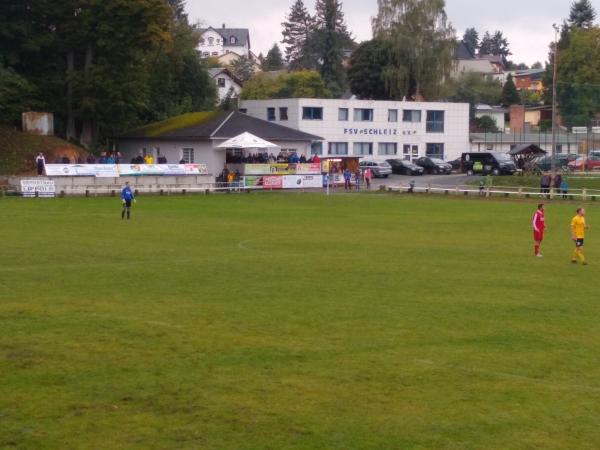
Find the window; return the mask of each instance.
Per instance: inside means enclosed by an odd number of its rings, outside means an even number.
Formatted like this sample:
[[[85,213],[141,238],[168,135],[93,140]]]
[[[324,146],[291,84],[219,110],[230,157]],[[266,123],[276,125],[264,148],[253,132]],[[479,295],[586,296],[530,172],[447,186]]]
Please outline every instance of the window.
[[[189,164],[194,163],[194,149],[192,148],[183,148],[182,151],[182,158],[185,162]]]
[[[341,121],[348,121],[349,119],[349,109],[347,108],[339,108],[338,111],[338,120]]]
[[[267,108],[267,120],[271,121],[275,121],[276,120],[275,109],[274,107],[271,107]]]
[[[204,45],[205,43],[205,42],[204,38],[200,38],[199,43],[200,45]]]
[[[379,143],[378,146],[378,154],[382,156],[391,155],[396,155],[397,153],[397,144],[395,143]]]
[[[421,111],[419,110],[404,110],[403,113],[403,122],[416,123],[420,123],[421,121]]]
[[[354,121],[373,121],[373,109],[355,108],[354,111]]]
[[[429,143],[427,144],[426,145],[426,156],[432,158],[444,159],[444,144],[442,143]]]
[[[329,154],[332,155],[348,155],[348,143],[344,142],[330,142],[329,145]]]
[[[211,46],[212,46],[214,42],[214,38],[213,37],[209,37],[208,40],[208,45]]]
[[[285,121],[289,120],[288,119],[288,108],[286,107],[280,107],[279,110],[279,116],[280,120]]]
[[[237,38],[235,36],[231,36],[230,39],[230,44],[236,44],[237,42]]]
[[[320,107],[303,107],[303,117],[302,115],[303,120],[322,120],[323,118],[323,109]]]
[[[433,133],[444,133],[444,111],[427,111],[426,132]]]
[[[225,87],[225,78],[220,77],[217,79],[217,83],[218,87]]]
[[[372,155],[372,150],[373,144],[371,143],[354,143],[353,148],[353,154],[356,155]]]
[[[313,142],[311,145],[311,154],[314,155],[322,155],[323,149],[323,144],[320,140],[319,142]]]
[[[398,110],[396,109],[389,109],[388,112],[388,122],[397,122],[398,120]]]
[[[212,52],[212,56],[218,56],[218,52]]]
[[[407,144],[403,146],[403,156],[404,160],[408,160],[408,161],[416,159],[419,157],[419,150],[418,145],[413,145]]]
[[[210,56],[210,53],[208,52],[204,52],[203,55],[205,58]]]

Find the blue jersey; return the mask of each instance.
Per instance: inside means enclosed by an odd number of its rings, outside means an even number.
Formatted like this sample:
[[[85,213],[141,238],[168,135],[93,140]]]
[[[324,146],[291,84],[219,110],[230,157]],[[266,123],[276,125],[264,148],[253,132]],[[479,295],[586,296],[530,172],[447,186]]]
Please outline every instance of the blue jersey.
[[[126,186],[122,189],[121,194],[121,199],[124,200],[129,201],[134,199],[134,195],[133,192],[129,186]]]

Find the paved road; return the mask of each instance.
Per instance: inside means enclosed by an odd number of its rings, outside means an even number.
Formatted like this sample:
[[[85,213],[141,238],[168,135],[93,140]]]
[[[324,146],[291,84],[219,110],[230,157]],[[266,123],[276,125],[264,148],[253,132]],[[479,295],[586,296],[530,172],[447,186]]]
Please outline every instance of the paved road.
[[[391,175],[387,178],[379,178],[373,180],[373,189],[378,189],[380,185],[392,186],[407,185],[414,179],[416,187],[431,185],[438,186],[446,186],[453,187],[459,185],[466,185],[468,181],[477,181],[481,178],[462,174],[452,174],[450,175],[427,175],[417,176],[395,175]]]

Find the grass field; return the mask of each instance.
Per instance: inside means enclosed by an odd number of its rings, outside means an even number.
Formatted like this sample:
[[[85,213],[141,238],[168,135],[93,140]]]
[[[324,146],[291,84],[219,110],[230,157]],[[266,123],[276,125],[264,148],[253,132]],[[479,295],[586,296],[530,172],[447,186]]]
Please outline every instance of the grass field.
[[[600,302],[598,294],[600,239],[593,228],[600,220],[598,208],[590,205],[587,219],[592,226],[586,245],[590,266],[571,265],[568,224],[576,205],[568,202],[547,205],[548,232],[542,260],[532,258],[530,223],[535,203],[377,195],[254,194],[187,197],[142,197],[135,206],[132,222],[119,220],[120,204],[116,199],[0,199],[0,448],[48,449],[600,449]]]

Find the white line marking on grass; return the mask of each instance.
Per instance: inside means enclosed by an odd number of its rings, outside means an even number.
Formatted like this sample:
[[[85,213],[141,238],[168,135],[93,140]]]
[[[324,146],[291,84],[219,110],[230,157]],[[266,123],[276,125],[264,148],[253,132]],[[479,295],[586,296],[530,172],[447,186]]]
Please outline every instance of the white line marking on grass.
[[[571,390],[575,389],[600,393],[600,387],[579,384],[565,383],[555,383],[548,381],[523,375],[511,373],[484,369],[473,367],[468,367],[456,365],[440,365],[428,360],[415,360],[415,362],[424,365],[445,369],[453,369],[464,372],[476,373],[495,376],[502,378],[508,378],[522,381],[561,390]]]
[[[245,241],[240,241],[238,244],[238,248],[242,250],[248,250],[247,245],[248,244],[254,241],[252,240],[243,240]]]

